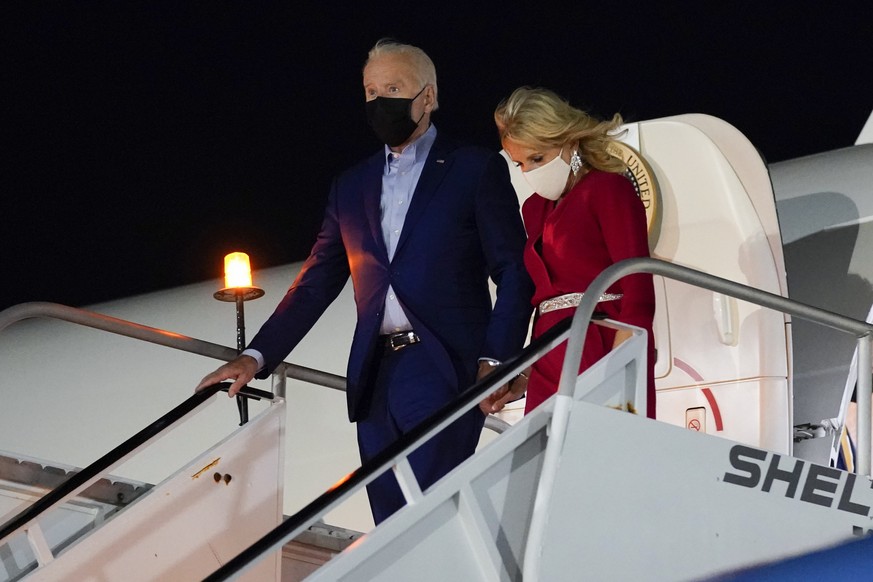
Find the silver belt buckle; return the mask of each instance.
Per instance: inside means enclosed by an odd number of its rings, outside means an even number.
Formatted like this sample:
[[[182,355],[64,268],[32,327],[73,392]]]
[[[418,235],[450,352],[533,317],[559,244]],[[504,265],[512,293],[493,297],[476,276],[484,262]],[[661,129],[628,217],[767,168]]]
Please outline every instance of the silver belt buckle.
[[[393,334],[388,337],[388,345],[392,351],[398,351],[408,346],[419,342],[420,340],[416,334],[412,331],[405,332],[400,332]]]

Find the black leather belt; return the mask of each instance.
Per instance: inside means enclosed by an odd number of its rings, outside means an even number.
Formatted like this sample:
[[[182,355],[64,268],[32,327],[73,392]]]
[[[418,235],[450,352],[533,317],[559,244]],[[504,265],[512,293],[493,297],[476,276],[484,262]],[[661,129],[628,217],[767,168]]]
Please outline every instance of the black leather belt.
[[[406,347],[421,342],[420,338],[412,331],[404,331],[391,334],[380,336],[380,339],[383,343],[386,351],[391,352],[396,352]]]

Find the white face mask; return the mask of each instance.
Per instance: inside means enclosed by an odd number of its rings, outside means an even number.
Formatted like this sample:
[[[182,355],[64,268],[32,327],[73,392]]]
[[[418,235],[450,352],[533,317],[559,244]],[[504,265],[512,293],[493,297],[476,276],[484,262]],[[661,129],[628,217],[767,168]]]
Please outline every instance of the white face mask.
[[[558,200],[564,192],[571,168],[569,164],[562,159],[562,151],[551,161],[539,167],[524,173],[523,176],[538,195],[550,200]]]

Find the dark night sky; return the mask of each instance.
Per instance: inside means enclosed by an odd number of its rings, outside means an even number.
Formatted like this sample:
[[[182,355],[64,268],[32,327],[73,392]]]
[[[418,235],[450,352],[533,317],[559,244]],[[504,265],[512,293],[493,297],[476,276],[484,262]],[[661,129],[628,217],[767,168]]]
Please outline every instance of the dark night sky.
[[[738,127],[773,162],[852,145],[873,107],[869,82],[873,66],[871,3],[824,3],[704,2],[638,8],[626,3],[402,3],[321,3],[292,7],[292,2],[19,2],[0,6],[0,62],[3,162],[0,172],[0,243],[6,281],[0,294],[0,309],[25,301],[54,301],[78,306],[219,277],[225,252],[245,249],[257,269],[304,259],[314,239],[332,175],[379,147],[365,124],[360,72],[367,50],[379,37],[390,36],[421,46],[437,65],[441,108],[433,118],[439,130],[497,150],[499,146],[490,116],[497,102],[518,85],[546,85],[601,117],[619,111],[631,122],[684,113],[710,113]]]

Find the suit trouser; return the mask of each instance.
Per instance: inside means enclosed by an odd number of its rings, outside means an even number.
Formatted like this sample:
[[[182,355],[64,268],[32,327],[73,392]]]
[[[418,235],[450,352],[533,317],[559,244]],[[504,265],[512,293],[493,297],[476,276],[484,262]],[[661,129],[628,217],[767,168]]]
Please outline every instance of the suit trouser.
[[[420,344],[413,344],[395,352],[386,352],[380,361],[368,417],[357,423],[358,444],[362,462],[366,462],[456,397],[459,391],[435,367],[426,349]],[[475,452],[484,422],[484,415],[476,407],[436,435],[409,456],[409,461],[423,491]],[[379,523],[403,506],[405,502],[393,473],[390,469],[368,485],[368,496],[375,523]]]

